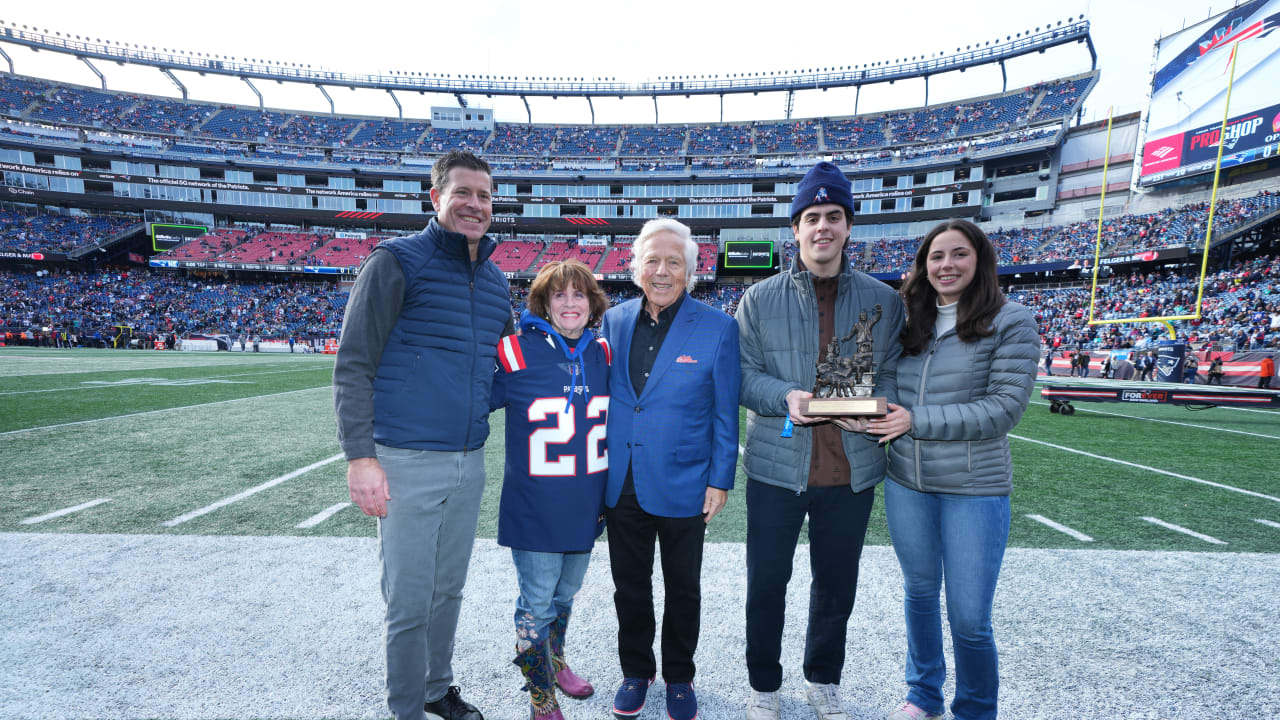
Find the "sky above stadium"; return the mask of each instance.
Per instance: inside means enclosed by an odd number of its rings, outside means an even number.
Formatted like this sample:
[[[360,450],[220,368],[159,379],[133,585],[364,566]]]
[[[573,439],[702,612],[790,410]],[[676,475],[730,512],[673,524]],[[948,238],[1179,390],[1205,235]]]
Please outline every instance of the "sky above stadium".
[[[643,82],[670,75],[688,76],[819,69],[956,53],[956,49],[1084,16],[1089,18],[1103,76],[1085,106],[1085,120],[1105,119],[1110,106],[1118,113],[1144,109],[1149,88],[1154,40],[1234,6],[1232,1],[1181,0],[1092,2],[1087,0],[869,3],[700,2],[661,0],[632,4],[575,0],[539,2],[378,2],[333,6],[275,1],[223,0],[205,5],[149,0],[113,3],[98,0],[65,0],[61,2],[10,4],[0,15],[6,25],[163,48],[309,65],[313,68],[353,73],[420,72]],[[1069,45],[1007,63],[1009,89],[1089,70],[1090,56],[1084,45]],[[90,86],[100,84],[87,66],[69,56],[2,44],[19,73]],[[929,82],[930,104],[1000,92],[1001,74],[998,64],[932,77]],[[113,90],[178,97],[178,89],[154,68],[95,63]],[[863,87],[857,110],[862,113],[924,105],[923,80]],[[256,106],[257,96],[238,79],[183,74],[192,99]],[[664,123],[717,122],[721,116],[719,97],[659,98],[657,119]],[[785,118],[785,94],[726,95],[723,108],[725,121]],[[313,86],[256,82],[268,106],[326,113],[330,105]],[[797,93],[793,117],[853,115],[854,88]],[[396,116],[396,106],[386,92],[330,88],[338,113]],[[654,104],[650,98],[594,99],[597,123],[645,123],[654,121]],[[536,123],[588,123],[592,117],[585,99],[529,99]],[[528,117],[521,99],[471,96],[470,107],[492,107],[497,121],[522,122]],[[457,106],[453,96],[398,93],[406,117],[428,118],[431,105]]]

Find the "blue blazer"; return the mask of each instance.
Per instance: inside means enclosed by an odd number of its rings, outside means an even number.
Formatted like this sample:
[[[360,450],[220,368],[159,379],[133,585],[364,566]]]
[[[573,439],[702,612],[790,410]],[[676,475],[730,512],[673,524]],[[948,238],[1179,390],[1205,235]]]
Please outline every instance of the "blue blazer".
[[[609,469],[605,500],[609,507],[616,506],[630,464],[638,503],[648,514],[666,517],[690,517],[702,514],[707,486],[728,490],[733,488],[738,460],[740,365],[737,320],[686,295],[663,342],[641,395],[637,397],[630,380],[629,358],[632,338],[643,299],[634,299],[609,309],[603,317],[602,334],[613,348],[614,362],[610,378],[610,404],[607,421]]]

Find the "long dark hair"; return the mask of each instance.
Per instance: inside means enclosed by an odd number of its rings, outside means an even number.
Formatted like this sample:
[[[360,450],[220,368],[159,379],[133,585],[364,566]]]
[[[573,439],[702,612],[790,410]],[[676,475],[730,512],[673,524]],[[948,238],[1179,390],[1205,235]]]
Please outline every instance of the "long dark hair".
[[[945,222],[933,228],[925,237],[916,254],[913,266],[904,283],[901,291],[907,310],[907,323],[901,336],[904,354],[917,355],[926,348],[933,334],[937,313],[937,293],[928,279],[927,262],[932,243],[943,232],[954,230],[964,235],[970,242],[976,254],[976,265],[973,280],[964,290],[959,300],[956,324],[957,335],[963,342],[971,342],[994,333],[993,320],[1006,300],[1000,291],[997,278],[995,248],[980,227],[967,220],[959,219]]]

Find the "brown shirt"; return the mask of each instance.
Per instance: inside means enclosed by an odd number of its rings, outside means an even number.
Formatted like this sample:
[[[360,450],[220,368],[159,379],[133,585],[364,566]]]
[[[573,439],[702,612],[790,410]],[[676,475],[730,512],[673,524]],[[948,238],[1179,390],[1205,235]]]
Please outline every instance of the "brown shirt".
[[[844,451],[842,436],[844,431],[830,421],[812,425],[812,437],[813,441],[808,483],[810,487],[850,486],[851,468]],[[820,358],[825,358],[826,347],[836,333],[835,318],[839,278],[815,278],[813,282],[816,296],[820,331],[818,349]]]

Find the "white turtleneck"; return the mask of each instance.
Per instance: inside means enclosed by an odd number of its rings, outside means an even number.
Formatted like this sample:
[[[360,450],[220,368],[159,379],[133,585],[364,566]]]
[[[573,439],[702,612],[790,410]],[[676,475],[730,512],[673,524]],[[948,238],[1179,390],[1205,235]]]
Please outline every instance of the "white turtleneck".
[[[956,324],[958,305],[958,301],[945,305],[937,305],[937,314],[935,322],[935,338],[941,337],[946,332],[954,328]]]

